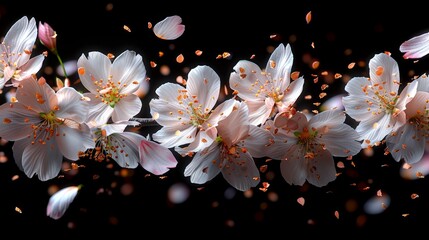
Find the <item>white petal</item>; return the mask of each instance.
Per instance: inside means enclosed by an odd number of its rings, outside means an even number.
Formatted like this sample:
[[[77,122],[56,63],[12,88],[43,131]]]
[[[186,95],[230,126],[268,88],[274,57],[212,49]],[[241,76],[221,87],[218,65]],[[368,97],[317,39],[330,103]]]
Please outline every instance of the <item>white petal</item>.
[[[161,39],[168,40],[172,40],[176,39],[182,35],[184,33],[185,29],[185,25],[181,24],[182,20],[180,16],[174,15],[170,16],[155,24],[154,28],[153,26],[153,31],[156,36]]]
[[[177,161],[173,154],[169,149],[158,144],[154,142],[145,139],[140,142],[139,148],[140,158],[140,163],[142,167],[153,174],[157,175],[161,175],[167,172],[171,169],[176,167]]]
[[[395,134],[391,134],[386,137],[386,144],[393,158],[398,162],[402,160],[409,164],[414,164],[420,161],[424,155],[426,142],[426,132],[410,124],[406,124],[398,129]]]
[[[41,84],[33,78],[28,78],[20,81],[21,87],[17,88],[16,97],[21,104],[31,107],[34,111],[40,113],[40,112],[47,113],[59,106],[58,105],[57,97],[53,89],[47,83]]]
[[[307,181],[311,184],[317,187],[321,187],[325,186],[330,182],[336,180],[336,170],[334,161],[329,151],[319,148],[314,158],[308,160],[307,173]]]
[[[259,170],[256,166],[254,160],[251,155],[247,152],[239,152],[242,150],[237,150],[236,154],[240,156],[232,156],[228,159],[223,160],[223,166],[221,170],[223,176],[228,183],[232,186],[238,190],[242,191],[246,191],[253,187],[257,186],[260,181],[260,175]]]
[[[133,51],[126,50],[114,59],[110,72],[113,77],[114,82],[120,82],[119,88],[121,89],[120,92],[122,94],[130,94],[136,92],[141,82],[145,81],[146,77],[146,70],[142,60],[142,56]]]
[[[186,125],[191,124],[190,116],[187,109],[185,104],[180,104],[176,102],[165,101],[164,99],[152,99],[149,103],[151,115],[153,116],[157,115],[156,122],[162,126],[177,127],[182,125]]]
[[[272,154],[272,150],[271,146],[273,141],[274,141],[274,137],[268,130],[255,126],[251,125],[248,132],[248,136],[244,139],[244,146],[252,156],[252,157],[256,158],[260,158],[271,155]]]
[[[114,122],[125,121],[135,116],[141,111],[142,105],[141,99],[137,96],[133,94],[130,94],[123,98],[115,105],[114,110],[112,114],[112,119]]]
[[[281,128],[292,133],[298,131],[302,131],[303,128],[308,126],[309,124],[307,117],[304,113],[300,112],[297,112],[290,118],[281,113],[277,114],[274,119],[273,124],[274,127]]]
[[[79,152],[85,152],[89,148],[95,147],[95,144],[88,126],[85,124],[81,124],[78,129],[68,127],[64,125],[59,126],[57,130],[59,134],[55,136],[55,140],[63,156],[71,160],[79,160]]]
[[[286,131],[282,129],[278,129],[278,128],[274,126],[274,122],[272,120],[268,120],[262,127],[270,130],[274,138],[274,142],[268,146],[264,152],[268,157],[279,160],[283,160],[287,157],[289,150],[292,146],[296,145],[298,138],[294,137],[293,131]],[[253,139],[258,140],[253,136],[255,133],[253,128],[251,128],[252,133],[248,138],[253,141]],[[259,154],[254,155],[251,151],[252,156],[257,157]],[[270,139],[266,139],[267,142]],[[247,145],[247,139],[245,144]],[[255,137],[257,136],[259,135],[255,135]],[[259,137],[259,141],[261,141],[260,139]]]
[[[249,133],[249,126],[248,109],[246,103],[236,101],[234,109],[228,116],[228,117],[219,122],[217,129],[218,131],[218,135],[222,137],[222,142],[229,146],[234,145],[240,141],[245,139]]]
[[[274,106],[274,101],[272,101],[272,98],[266,98],[262,100],[264,101],[254,101],[250,100],[246,101],[249,111],[249,118],[250,124],[254,125],[256,126],[264,123],[270,116]]]
[[[60,89],[57,93],[59,111],[56,112],[56,116],[61,118],[65,118],[73,120],[79,123],[86,121],[88,112],[88,105],[82,99],[83,95],[78,92],[73,88],[69,87],[65,87]]]
[[[290,82],[290,75],[294,57],[293,56],[290,45],[288,43],[285,47],[283,44],[279,44],[279,45],[272,53],[268,62],[267,62],[265,70],[271,77],[276,82],[273,82],[275,88],[279,87],[283,92],[289,86]],[[282,81],[278,80],[282,79]]]
[[[412,81],[411,83],[407,83],[407,84],[400,94],[398,102],[397,101],[396,107],[401,110],[404,110],[407,103],[411,101],[416,94],[418,85],[418,82],[416,81]]]
[[[323,144],[325,147],[333,156],[340,157],[354,156],[361,151],[361,143],[357,141],[360,139],[359,135],[353,128],[346,124],[341,124],[335,126],[319,129],[319,136],[315,139],[319,144]]]
[[[260,86],[264,85],[268,80],[266,76],[262,74],[262,71],[259,66],[252,62],[245,60],[240,60],[233,68],[235,72],[232,72],[230,76],[229,83],[230,87],[234,90],[238,91],[238,96],[244,100],[260,101],[264,101],[265,96],[264,94],[256,95],[257,91],[260,90]]]
[[[30,59],[20,67],[21,72],[19,74],[22,79],[31,76],[32,74],[36,74],[41,68],[42,67],[45,56],[42,54],[39,55],[34,57]]]
[[[57,177],[61,169],[63,157],[57,146],[56,142],[52,140],[49,141],[45,144],[38,143],[36,138],[35,144],[30,144],[24,148],[21,161],[23,169],[26,175],[31,179],[35,173],[41,181],[46,181]]]
[[[343,124],[346,118],[344,113],[340,110],[328,110],[319,113],[315,115],[310,119],[309,124],[312,128],[316,128],[317,129],[322,128],[326,126],[332,127],[336,127],[338,125]]]
[[[378,142],[382,141],[386,135],[390,133],[393,129],[394,124],[392,124],[391,114],[380,114],[375,116],[371,119],[364,122],[360,122],[358,126],[356,127],[356,131],[361,135],[360,139],[364,140],[362,143],[362,148],[366,148],[367,146],[371,146]]]
[[[429,52],[429,33],[425,33],[418,36],[413,37],[410,39],[406,41],[401,44],[399,50],[404,53],[406,53],[402,56],[406,59],[410,58],[411,59],[415,59],[420,58],[428,54]]]
[[[189,72],[188,77],[186,88],[190,97],[191,97],[193,101],[195,100],[199,101],[195,104],[201,105],[201,111],[207,113],[211,111],[214,106],[217,102],[219,96],[220,90],[220,79],[218,75],[212,68],[208,66],[201,65],[194,68]]]
[[[399,87],[400,77],[399,68],[397,62],[392,57],[385,53],[379,53],[374,56],[369,62],[370,76],[371,81],[373,85],[378,84],[385,89],[387,93],[393,92],[397,93]],[[380,73],[380,68],[384,69]]]
[[[50,198],[47,206],[47,210],[46,215],[56,220],[61,218],[69,207],[75,198],[80,188],[81,187],[75,186],[70,186],[65,188],[64,188],[54,193]]]
[[[302,76],[291,83],[290,84],[288,87],[286,87],[283,99],[282,98],[282,103],[284,108],[287,108],[293,105],[301,94],[303,90],[304,80],[304,79]],[[281,112],[283,112],[283,110],[278,110]]]
[[[109,58],[105,55],[99,52],[89,52],[87,59],[83,53],[77,63],[79,69],[84,69],[84,71],[78,71],[80,79],[85,88],[94,94],[97,94],[97,89],[100,89],[99,85],[95,84],[95,81],[99,82],[102,79],[106,85],[109,78],[111,66],[112,64]]]
[[[33,130],[32,125],[34,124],[36,125],[41,122],[40,116],[34,111],[30,110],[20,103],[16,102],[17,103],[5,103],[0,106],[0,137],[11,141],[15,141],[32,135]]]
[[[124,122],[114,123],[107,124],[100,126],[100,129],[102,129],[106,132],[106,136],[108,136],[114,133],[123,133],[127,126],[128,126],[127,121]]]
[[[152,136],[154,140],[160,143],[165,147],[169,148],[186,144],[193,142],[195,140],[195,136],[197,132],[197,128],[194,126],[182,126],[182,128],[178,127],[164,127],[159,130],[155,133]]]
[[[429,92],[429,79],[427,75],[425,74],[421,75],[418,79],[414,80],[418,82],[417,92],[418,91],[420,91]]]
[[[228,99],[223,102],[216,107],[210,114],[209,118],[207,119],[203,125],[203,127],[208,128],[217,126],[219,121],[221,121],[229,116],[233,110],[237,100],[233,99]]]
[[[197,184],[203,184],[212,179],[219,174],[221,166],[220,157],[220,147],[215,141],[211,146],[203,151],[197,153],[186,167],[184,173],[185,177],[191,176],[190,181]]]
[[[302,186],[305,182],[307,178],[307,165],[308,160],[304,158],[305,151],[297,145],[293,145],[287,152],[287,157],[285,160],[281,160],[280,167],[281,173],[286,182],[292,185],[297,185]]]
[[[102,102],[91,93],[86,93],[83,95],[91,100],[87,102],[87,103],[89,107],[88,111],[87,120],[91,127],[96,127],[107,123],[113,113],[114,109],[108,105]]]
[[[106,149],[110,146],[104,146],[104,149],[112,155],[112,159],[118,163],[118,165],[124,168],[131,168],[133,169],[137,167],[140,160],[140,154],[139,152],[140,142],[146,138],[136,133],[130,132],[124,132],[122,133],[115,133],[109,136],[109,144],[117,147],[114,151]]]
[[[197,135],[196,135],[194,140],[188,146],[184,147],[176,147],[175,151],[179,153],[179,154],[184,155],[191,152],[198,152],[210,146],[215,140],[218,135],[217,133],[217,129],[213,127],[209,129],[207,129],[204,131],[198,131]]]
[[[22,16],[18,21],[14,23],[5,36],[4,43],[6,46],[10,46],[9,52],[15,53],[12,58],[10,62],[14,62],[19,59],[19,54],[24,53],[24,50],[33,51],[33,46],[36,40],[37,36],[37,29],[35,19],[31,17],[30,21],[26,16]],[[18,66],[22,66],[23,62],[18,62]]]

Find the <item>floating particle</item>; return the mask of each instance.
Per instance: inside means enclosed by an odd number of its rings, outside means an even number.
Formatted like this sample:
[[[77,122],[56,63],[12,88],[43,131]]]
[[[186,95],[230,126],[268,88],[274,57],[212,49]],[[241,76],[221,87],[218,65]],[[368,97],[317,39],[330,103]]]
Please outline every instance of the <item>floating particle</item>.
[[[299,197],[297,200],[298,203],[302,206],[304,206],[305,202],[305,199],[303,197]]]
[[[299,71],[295,71],[291,73],[291,79],[294,80],[298,79],[299,77],[300,72]]]
[[[380,197],[383,195],[381,190],[378,190],[377,192],[377,196]]]
[[[413,199],[413,200],[420,197],[419,196],[419,195],[415,193],[414,193],[412,194],[411,195],[411,199]]]
[[[350,69],[354,68],[355,64],[355,62],[352,62],[348,64],[348,69]]]
[[[150,65],[153,69],[154,68],[157,66],[156,62],[152,61],[150,61]]]
[[[112,3],[108,3],[105,8],[107,10],[105,11],[109,11],[108,12],[113,10],[113,4]]]
[[[225,84],[224,86],[224,94],[227,95],[228,95],[228,88]]]
[[[312,96],[310,95],[306,95],[305,98],[307,100],[311,100],[312,98]]]
[[[10,179],[13,181],[15,181],[19,179],[19,175],[15,175]]]
[[[22,214],[22,210],[18,207],[15,207],[15,211],[21,214]]]
[[[171,72],[169,66],[167,65],[162,65],[159,70],[160,70],[160,73],[164,76],[168,76],[170,73]]]
[[[321,99],[324,98],[327,94],[328,93],[322,92],[319,94],[319,98]]]
[[[150,23],[149,21],[147,25],[148,29],[151,29],[153,25],[152,25],[151,21]]]
[[[337,167],[340,168],[344,168],[345,166],[343,162],[341,161],[340,160],[337,164]]]
[[[311,46],[314,50],[315,46],[315,43],[313,42],[312,41]]]
[[[203,51],[199,50],[196,50],[195,53],[195,55],[200,56],[203,54]]]
[[[408,213],[404,213],[406,214],[402,214],[402,217],[407,217],[411,214]]]
[[[328,84],[322,84],[321,89],[322,91],[326,90],[329,86]]]
[[[110,60],[111,59],[115,58],[115,55],[111,53],[108,53],[107,56]]]
[[[222,55],[222,56],[224,59],[229,57],[232,55],[228,52],[224,52]]]
[[[305,20],[306,18],[306,22],[308,25],[311,21],[312,17],[312,14],[310,10],[306,15]]]
[[[314,61],[312,64],[312,68],[315,69],[317,69],[319,67],[320,63],[319,61]]]
[[[277,35],[275,34],[271,34],[273,35],[270,35],[271,40],[272,39],[277,37]]]
[[[125,30],[128,32],[131,32],[131,29],[126,25],[124,25],[123,28]]]
[[[323,76],[327,76],[328,74],[328,72],[326,71],[324,71],[320,74]]]
[[[338,220],[339,218],[339,212],[336,210],[334,213],[335,216]]]
[[[334,78],[337,79],[341,78],[342,76],[343,75],[339,73],[335,73]]]
[[[184,57],[183,54],[179,54],[176,58],[176,62],[181,63],[184,61]]]
[[[164,56],[164,52],[160,51],[159,50],[158,55],[159,57],[163,57]]]
[[[250,58],[250,59],[254,59],[255,58],[255,54],[252,54]]]

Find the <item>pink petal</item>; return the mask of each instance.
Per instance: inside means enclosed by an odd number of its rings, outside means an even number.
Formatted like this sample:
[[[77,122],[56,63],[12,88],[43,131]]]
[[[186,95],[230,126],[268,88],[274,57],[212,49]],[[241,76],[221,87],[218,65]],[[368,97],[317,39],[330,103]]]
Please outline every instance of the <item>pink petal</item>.
[[[428,32],[412,38],[404,42],[400,45],[400,51],[404,53],[406,53],[402,56],[406,59],[410,58],[413,59],[421,58],[429,53],[429,32]]]
[[[144,169],[156,175],[160,175],[165,173],[172,168],[176,167],[177,161],[172,153],[169,149],[149,140],[142,140],[140,144],[139,150],[140,154],[140,163]]]
[[[182,20],[180,16],[174,15],[175,16],[170,16],[159,22],[154,26],[153,30],[156,36],[161,39],[166,40],[173,40],[179,37],[183,34],[185,29],[185,25],[181,24]]]
[[[71,186],[62,189],[52,195],[49,200],[47,208],[47,216],[48,216],[56,220],[62,217],[68,208],[75,198],[77,194],[80,187],[76,186]]]

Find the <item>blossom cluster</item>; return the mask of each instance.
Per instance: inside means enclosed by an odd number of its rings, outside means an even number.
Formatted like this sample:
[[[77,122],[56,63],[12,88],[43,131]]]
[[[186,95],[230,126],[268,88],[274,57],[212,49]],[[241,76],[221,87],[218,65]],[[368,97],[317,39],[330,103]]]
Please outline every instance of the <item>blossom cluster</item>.
[[[42,182],[58,177],[63,161],[76,161],[83,158],[99,161],[114,160],[121,168],[135,168],[140,166],[152,174],[161,175],[176,167],[178,163],[176,156],[192,158],[182,173],[194,184],[205,184],[221,174],[230,185],[240,191],[246,191],[261,184],[260,171],[256,159],[267,158],[279,161],[281,173],[287,183],[302,186],[305,182],[321,188],[337,178],[334,157],[350,159],[362,150],[386,144],[385,150],[395,161],[410,164],[418,163],[424,154],[429,126],[429,84],[425,74],[408,83],[402,84],[398,64],[387,52],[375,54],[369,62],[369,76],[355,76],[347,82],[341,107],[337,106],[317,113],[302,112],[296,101],[302,95],[306,82],[304,76],[292,72],[294,57],[291,45],[280,43],[271,54],[264,67],[249,60],[239,60],[232,69],[228,81],[233,93],[231,98],[220,101],[221,79],[211,66],[199,65],[189,71],[187,78],[180,83],[166,82],[156,89],[157,98],[152,98],[149,104],[151,117],[148,121],[156,122],[161,128],[151,136],[144,136],[128,130],[130,126],[142,126],[142,119],[135,118],[143,106],[137,90],[146,83],[147,74],[142,55],[128,49],[116,57],[95,51],[82,54],[77,61],[76,69],[85,91],[81,92],[71,86],[56,46],[56,32],[46,23],[40,22],[37,28],[35,19],[24,16],[11,27],[1,43],[0,68],[0,89],[7,88],[14,89],[12,97],[0,106],[0,138],[13,142],[13,157],[18,167],[30,178],[37,176]],[[31,55],[37,39],[58,58],[63,68],[65,80],[57,79],[57,87],[51,86],[43,76],[37,77],[47,54]],[[57,219],[61,217],[81,187],[72,186],[59,191],[51,197],[47,210],[48,216]],[[154,35],[163,40],[175,40],[186,31],[179,16],[170,16],[153,26]],[[404,42],[400,47],[406,58],[419,58],[429,53],[427,33]],[[359,123],[355,129],[346,123],[347,115]]]

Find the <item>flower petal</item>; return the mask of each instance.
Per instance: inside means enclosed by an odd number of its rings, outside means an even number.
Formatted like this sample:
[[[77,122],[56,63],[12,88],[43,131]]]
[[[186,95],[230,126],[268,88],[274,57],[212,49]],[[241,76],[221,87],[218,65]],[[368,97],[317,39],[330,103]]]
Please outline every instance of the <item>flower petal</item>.
[[[220,148],[217,142],[213,142],[211,146],[206,149],[202,151],[197,153],[186,167],[184,173],[184,177],[190,177],[190,182],[197,184],[203,184],[211,180],[218,175],[221,170],[220,168],[221,164],[220,159]]]
[[[397,103],[396,106],[398,109],[403,110],[405,109],[407,103],[408,103],[413,99],[416,94],[418,85],[419,82],[415,81],[410,82],[412,83],[407,83],[407,84],[403,90],[402,90]]]
[[[248,110],[247,106],[244,102],[240,102],[236,101],[235,107],[231,113],[226,118],[219,122],[218,127],[217,125],[218,135],[222,137],[222,142],[228,146],[232,146],[236,144],[240,141],[245,139],[249,133],[249,127]]]
[[[210,146],[215,140],[218,135],[217,129],[214,127],[207,129],[204,131],[200,131],[196,134],[195,138],[188,146],[182,147],[176,146],[175,151],[176,149],[176,152],[182,155],[186,155],[186,154],[194,152],[198,152]]]
[[[177,164],[177,161],[173,154],[169,149],[147,139],[143,139],[140,143],[139,147],[140,159],[140,163],[142,167],[153,174],[157,175],[161,175],[167,172],[172,168],[175,168]]]
[[[87,59],[83,53],[77,63],[78,69],[83,69],[83,71],[78,71],[81,81],[85,88],[89,91],[94,94],[98,94],[99,86],[96,82],[102,80],[106,83],[108,81],[112,64],[110,59],[105,55],[100,52],[94,51],[88,53],[88,57]]]
[[[411,59],[415,59],[420,58],[428,54],[429,52],[429,33],[425,33],[418,36],[412,37],[412,38],[408,40],[403,42],[400,46],[399,50],[404,53],[403,57],[406,59],[410,58]]]
[[[253,158],[248,152],[242,152],[239,150],[235,153],[240,156],[235,156],[227,160],[224,160],[222,169],[221,170],[223,176],[228,183],[232,186],[238,190],[242,191],[246,191],[253,187],[257,186],[260,181],[260,176],[259,169],[257,168]]]
[[[108,141],[110,145],[116,146],[115,150],[111,150],[109,146],[104,146],[104,149],[112,155],[112,159],[117,162],[120,167],[125,168],[131,168],[133,169],[137,167],[140,160],[140,155],[139,150],[140,142],[145,139],[144,137],[139,134],[131,132],[125,132],[121,133],[115,133],[108,136],[109,141]]]
[[[54,193],[50,198],[47,206],[47,210],[46,215],[56,220],[61,218],[69,207],[75,198],[80,188],[81,187],[75,186],[70,186],[65,188],[64,188]]]
[[[45,56],[42,54],[41,54],[31,58],[20,67],[20,78],[19,80],[21,80],[30,76],[37,73],[42,67]],[[12,81],[18,80],[18,79],[12,79]]]
[[[244,100],[258,101],[257,102],[266,100],[264,94],[257,94],[259,87],[267,82],[268,80],[267,76],[262,74],[262,71],[258,65],[254,63],[247,60],[240,60],[233,68],[235,72],[232,72],[230,75],[229,84],[232,89],[238,91],[238,96]]]
[[[251,155],[255,158],[261,158],[270,155],[272,150],[271,147],[273,140],[274,142],[274,137],[268,130],[252,125],[250,125],[250,127],[248,131],[248,135],[244,140],[244,146]]]
[[[317,187],[321,187],[325,186],[330,182],[334,181],[336,178],[336,174],[337,174],[333,158],[329,151],[319,148],[315,157],[307,162],[308,166],[307,167],[307,181],[311,184]]]
[[[137,96],[133,94],[130,94],[123,98],[115,105],[114,110],[112,114],[112,118],[113,122],[125,121],[128,120],[136,115],[141,111],[142,105],[141,99]]]
[[[21,81],[21,87],[19,87],[16,93],[16,97],[20,103],[31,108],[34,111],[39,113],[40,112],[47,113],[54,109],[58,107],[58,102],[57,97],[53,89],[45,82],[40,80],[38,81],[32,78],[28,78]]]
[[[159,38],[165,40],[172,40],[176,39],[182,35],[184,33],[185,29],[185,25],[181,24],[182,20],[180,16],[175,15],[167,17],[154,25],[153,30],[154,34]]]
[[[220,90],[220,79],[216,72],[210,67],[205,65],[201,65],[194,68],[189,72],[188,77],[186,88],[190,97],[191,97],[194,102],[197,101],[197,105],[201,106],[201,111],[204,113],[209,113],[217,102],[219,96]]]
[[[0,106],[0,137],[7,140],[11,141],[15,141],[30,136],[34,130],[31,126],[36,125],[41,122],[39,115],[35,112],[29,109],[22,104],[18,102],[14,103],[5,103]]]
[[[279,44],[279,45],[272,53],[269,60],[266,65],[265,69],[267,73],[273,81],[274,89],[278,88],[282,91],[285,91],[288,87],[290,83],[290,75],[294,57],[293,56],[290,45],[288,43],[285,47],[283,44]]]
[[[338,125],[319,129],[319,133],[320,137],[316,138],[317,143],[322,144],[333,156],[340,157],[354,156],[361,151],[361,143],[358,141],[360,137],[359,135],[353,128],[346,124],[340,124]]]
[[[272,110],[274,106],[274,101],[270,98],[266,98],[262,100],[264,101],[255,101],[249,100],[245,101],[248,107],[249,111],[249,118],[250,124],[251,124],[256,126],[262,124],[270,117]]]
[[[293,105],[301,94],[303,90],[304,83],[304,79],[303,77],[299,77],[299,78],[292,82],[284,91],[284,96],[282,100],[282,108],[279,109],[279,112],[283,112]]]
[[[429,92],[429,79],[427,75],[426,74],[422,74],[419,78],[414,81],[417,81],[418,83],[417,91],[420,91]]]
[[[139,84],[146,79],[146,70],[142,60],[142,56],[133,51],[126,50],[117,57],[113,62],[110,73],[113,77],[115,82],[120,82],[119,88],[121,94],[130,94],[136,92],[139,87]]]
[[[57,93],[58,105],[59,109],[56,113],[57,117],[70,119],[75,121],[79,123],[86,121],[88,112],[88,107],[87,103],[82,100],[83,95],[78,92],[73,88],[69,87],[62,87]]]
[[[304,158],[305,151],[297,145],[293,145],[287,152],[287,159],[281,160],[280,167],[281,173],[286,182],[292,185],[296,185],[303,186],[306,180],[308,174],[307,169],[308,160]]]
[[[99,126],[108,122],[113,113],[114,109],[108,105],[100,101],[94,94],[90,93],[85,93],[84,95],[85,97],[90,99],[87,103],[89,107],[88,111],[87,120],[88,123],[90,127],[95,127]]]
[[[409,164],[414,164],[420,161],[425,153],[426,137],[426,133],[421,131],[421,129],[417,127],[410,124],[405,124],[396,131],[395,134],[391,134],[386,137],[386,144],[393,158],[398,162],[402,160]]]
[[[397,62],[392,57],[385,53],[379,53],[374,56],[369,62],[370,76],[371,81],[374,86],[378,84],[378,88],[382,86],[387,93],[393,92],[397,93],[399,88],[400,78],[399,68]],[[382,70],[380,73],[380,68]]]
[[[334,127],[339,126],[337,125],[343,124],[346,118],[345,114],[340,110],[328,110],[319,113],[313,116],[309,121],[309,125],[313,128],[319,129],[320,128],[324,128],[325,126]]]
[[[162,146],[169,148],[186,144],[193,142],[195,140],[195,136],[197,132],[197,128],[194,126],[184,126],[180,127],[164,127],[162,128],[152,135],[153,139],[158,142],[162,144]]]
[[[55,135],[55,140],[59,149],[64,157],[71,160],[79,160],[79,152],[85,152],[89,148],[94,148],[95,144],[88,126],[84,123],[81,123],[77,129],[69,127],[63,124],[59,126],[57,130],[59,134]]]
[[[15,22],[6,34],[3,41],[5,46],[9,46],[8,52],[17,53],[9,57],[9,62],[16,62],[18,67],[22,66],[27,60],[28,60],[29,56],[21,56],[21,54],[26,54],[24,50],[31,51],[35,42],[37,37],[37,31],[36,22],[34,18],[28,19],[25,15]]]
[[[395,125],[392,118],[390,114],[380,114],[378,115],[373,115],[372,118],[364,122],[360,122],[356,128],[356,130],[360,136],[360,140],[364,140],[362,143],[362,148],[367,148],[365,147],[371,146],[382,141],[387,134],[391,133]]]

